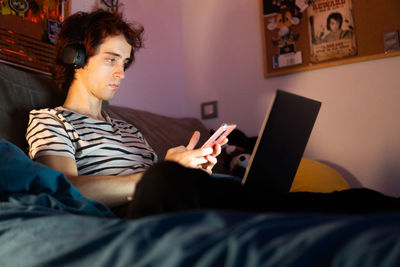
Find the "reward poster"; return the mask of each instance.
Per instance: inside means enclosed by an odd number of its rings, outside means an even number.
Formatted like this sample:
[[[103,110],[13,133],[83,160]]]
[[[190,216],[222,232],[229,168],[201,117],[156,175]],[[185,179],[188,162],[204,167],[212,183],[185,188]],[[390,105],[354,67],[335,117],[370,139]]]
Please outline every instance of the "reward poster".
[[[309,25],[311,56],[310,61],[314,63],[333,59],[337,59],[357,55],[357,49],[356,38],[354,30],[354,24],[351,0],[315,0],[315,2],[308,7],[307,12],[309,21]]]

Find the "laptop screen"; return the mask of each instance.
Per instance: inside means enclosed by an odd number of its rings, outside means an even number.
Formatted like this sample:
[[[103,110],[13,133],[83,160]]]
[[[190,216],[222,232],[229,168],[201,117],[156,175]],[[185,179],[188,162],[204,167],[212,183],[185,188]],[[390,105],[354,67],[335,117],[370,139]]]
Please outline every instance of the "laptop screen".
[[[242,183],[251,186],[263,187],[267,191],[272,191],[285,193],[289,191],[309,138],[320,108],[321,103],[317,101],[281,90],[277,90],[271,106],[266,116],[248,165]]]

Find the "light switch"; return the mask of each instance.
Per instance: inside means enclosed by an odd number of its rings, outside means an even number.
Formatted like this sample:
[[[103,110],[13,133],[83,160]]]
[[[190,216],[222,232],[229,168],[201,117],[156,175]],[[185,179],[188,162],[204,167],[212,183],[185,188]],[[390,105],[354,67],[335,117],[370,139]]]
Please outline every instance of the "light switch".
[[[218,117],[218,110],[217,101],[212,101],[210,102],[206,102],[201,104],[201,111],[202,119],[209,119]]]

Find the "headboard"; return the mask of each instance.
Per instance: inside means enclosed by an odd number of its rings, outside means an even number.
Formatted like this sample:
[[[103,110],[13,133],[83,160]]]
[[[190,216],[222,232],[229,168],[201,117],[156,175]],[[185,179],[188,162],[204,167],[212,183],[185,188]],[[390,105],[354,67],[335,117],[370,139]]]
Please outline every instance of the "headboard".
[[[57,106],[63,104],[64,96],[57,92],[51,77],[23,70],[1,63],[0,64],[0,137],[12,142],[26,152],[28,146],[25,139],[25,134],[28,121],[28,115],[30,110],[40,108]]]

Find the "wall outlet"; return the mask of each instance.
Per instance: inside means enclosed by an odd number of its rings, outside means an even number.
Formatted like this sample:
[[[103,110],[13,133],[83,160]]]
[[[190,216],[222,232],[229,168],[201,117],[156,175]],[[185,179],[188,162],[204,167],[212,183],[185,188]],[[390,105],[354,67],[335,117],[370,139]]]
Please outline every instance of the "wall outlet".
[[[217,101],[212,101],[210,102],[206,102],[201,104],[201,115],[202,119],[209,119],[218,117],[218,110]]]

